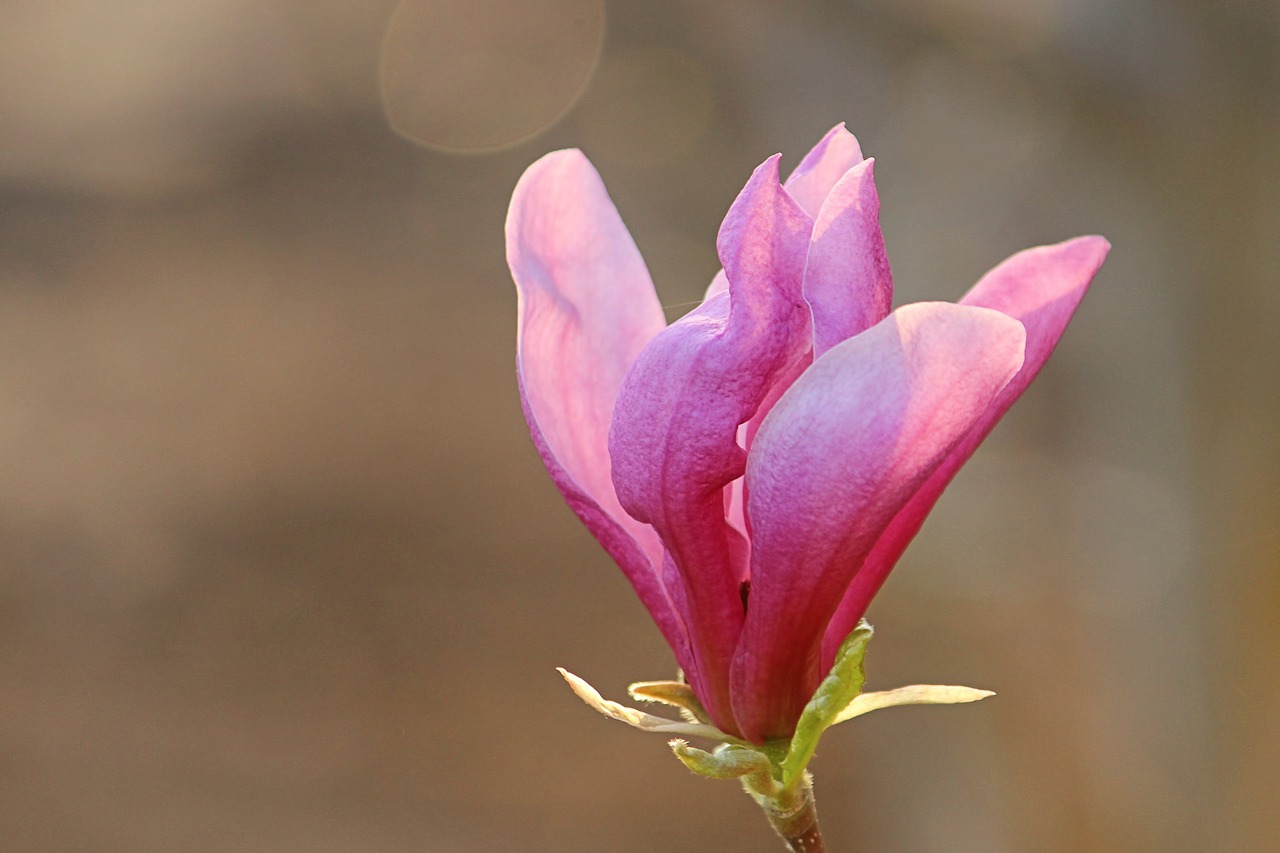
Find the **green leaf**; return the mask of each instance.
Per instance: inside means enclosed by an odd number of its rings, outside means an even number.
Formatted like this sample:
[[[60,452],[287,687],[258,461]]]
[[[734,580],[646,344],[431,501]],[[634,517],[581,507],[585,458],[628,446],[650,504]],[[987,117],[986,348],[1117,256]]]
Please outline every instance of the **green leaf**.
[[[784,789],[789,788],[802,778],[805,769],[815,752],[821,735],[857,697],[865,684],[864,661],[868,644],[874,632],[870,624],[863,619],[837,650],[831,671],[821,683],[800,716],[789,750],[781,765],[781,781]]]

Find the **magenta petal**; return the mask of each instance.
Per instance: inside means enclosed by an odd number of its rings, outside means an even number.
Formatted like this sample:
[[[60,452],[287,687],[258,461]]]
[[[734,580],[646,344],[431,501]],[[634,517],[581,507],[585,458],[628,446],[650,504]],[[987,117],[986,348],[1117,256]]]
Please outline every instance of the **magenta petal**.
[[[713,297],[729,290],[729,285],[728,278],[722,268],[713,278],[704,295],[703,303],[709,300]]]
[[[1103,237],[1080,237],[1055,245],[1029,249],[1014,255],[985,275],[963,299],[960,304],[996,309],[1022,322],[1027,332],[1025,364],[963,439],[891,523],[846,591],[824,641],[823,662],[830,663],[839,644],[850,633],[951,479],[1039,372],[1053,350],[1111,247]]]
[[[798,379],[764,421],[746,463],[747,513],[752,529],[751,593],[741,642],[733,663],[731,680],[734,713],[744,735],[754,741],[789,735],[819,680],[819,654],[823,632],[848,582],[891,520],[964,436],[1021,366],[1025,337],[1022,325],[1000,312],[941,303],[924,303],[903,307],[875,327],[833,348]]]
[[[880,206],[874,180],[874,160],[868,159],[851,168],[831,189],[817,216],[806,266],[804,292],[812,311],[814,336],[814,358],[819,357],[833,346],[874,325],[888,315],[892,302],[893,284],[879,221]]]
[[[749,452],[758,428],[778,399],[813,360],[835,344],[874,325],[888,314],[892,299],[892,281],[879,224],[879,202],[873,179],[873,160],[863,160],[856,141],[840,124],[804,159],[786,186],[792,192],[796,184],[819,205],[807,255],[803,291],[812,315],[812,351],[776,383],[746,429],[744,447]]]
[[[775,156],[758,168],[729,211],[719,234],[718,249],[730,286],[663,332],[641,353],[619,392],[610,439],[614,482],[622,506],[636,518],[654,525],[684,580],[687,624],[702,682],[693,684],[714,720],[726,731],[736,731],[728,696],[728,667],[739,637],[743,616],[739,587],[747,573],[745,540],[726,520],[724,488],[743,473],[746,455],[737,442],[738,427],[753,415],[772,385],[808,348],[808,313],[801,292],[804,260],[813,223],[779,184]]]
[[[785,187],[811,218],[816,218],[828,194],[844,174],[863,160],[861,149],[855,137],[841,123],[830,130],[803,159],[786,181]]]
[[[802,160],[783,185],[811,218],[816,218],[827,196],[845,173],[864,160],[857,140],[841,123],[829,131]],[[704,296],[704,301],[728,289],[728,281],[722,269],[713,279]]]
[[[783,185],[811,218],[817,217],[824,201],[831,190],[844,174],[864,160],[856,138],[841,123],[829,131],[802,160]],[[704,296],[704,302],[719,293],[728,290],[728,281],[722,269],[713,279]]]
[[[517,368],[523,406],[537,450],[566,501],[625,573],[684,667],[690,666],[685,631],[661,578],[663,549],[655,530],[624,513],[613,488],[607,435],[616,398],[624,376],[644,346],[665,327],[664,317],[645,265],[594,168],[580,152],[571,150],[549,153],[528,168],[514,190],[506,225],[507,257],[519,294]]]

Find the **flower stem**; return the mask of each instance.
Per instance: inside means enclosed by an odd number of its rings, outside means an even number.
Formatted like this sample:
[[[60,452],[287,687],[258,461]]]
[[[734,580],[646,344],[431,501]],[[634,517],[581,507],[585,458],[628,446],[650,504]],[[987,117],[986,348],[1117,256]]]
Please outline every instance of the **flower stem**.
[[[825,853],[826,848],[820,831],[813,792],[811,774],[807,773],[788,791],[783,792],[775,797],[755,797],[762,808],[771,825],[793,853]]]

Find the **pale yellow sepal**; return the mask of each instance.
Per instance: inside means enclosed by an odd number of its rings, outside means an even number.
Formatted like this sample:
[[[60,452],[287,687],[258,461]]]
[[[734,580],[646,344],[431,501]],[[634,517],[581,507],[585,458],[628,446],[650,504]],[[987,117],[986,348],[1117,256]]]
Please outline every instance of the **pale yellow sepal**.
[[[844,722],[878,709],[904,705],[939,704],[958,704],[974,702],[995,695],[992,691],[960,686],[938,685],[910,685],[890,690],[858,694],[835,718],[832,724]]]
[[[639,701],[658,702],[678,707],[688,722],[711,724],[711,720],[694,693],[691,686],[682,681],[653,681],[632,683],[627,690],[632,698]]]
[[[630,686],[630,695],[637,700],[664,703],[679,708],[686,719],[682,722],[640,711],[603,698],[590,684],[562,668],[557,668],[579,698],[600,713],[644,731],[712,740],[721,744],[709,753],[677,739],[669,742],[676,756],[693,772],[714,778],[738,777],[762,805],[789,803],[809,788],[807,767],[826,728],[878,709],[903,705],[970,703],[995,695],[992,691],[949,685],[913,685],[885,691],[862,693],[865,677],[863,662],[874,629],[864,619],[838,648],[832,667],[802,711],[792,737],[752,745],[713,726],[690,686],[681,681],[639,682]]]
[[[584,680],[562,668],[556,667],[578,697],[601,714],[645,731],[684,736],[704,738],[721,742],[740,744],[741,740],[733,737],[708,724],[676,721],[643,712],[603,698],[593,687]]]

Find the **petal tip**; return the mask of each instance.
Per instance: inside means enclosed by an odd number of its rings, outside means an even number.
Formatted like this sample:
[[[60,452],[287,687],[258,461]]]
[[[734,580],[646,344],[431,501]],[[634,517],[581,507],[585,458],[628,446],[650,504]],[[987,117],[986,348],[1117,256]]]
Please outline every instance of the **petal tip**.
[[[1083,238],[1091,243],[1104,257],[1108,255],[1112,247],[1111,243],[1106,237],[1099,235],[1090,235]]]
[[[1105,260],[1113,246],[1108,239],[1100,235],[1094,235],[1082,235],[1062,242],[1055,246],[1045,247],[1051,249],[1057,249],[1067,252],[1076,252],[1089,255],[1095,263],[1095,268]]]

